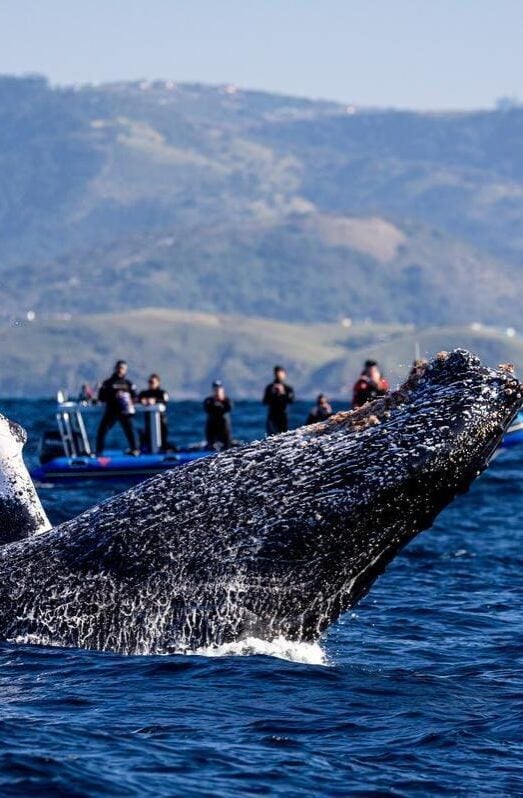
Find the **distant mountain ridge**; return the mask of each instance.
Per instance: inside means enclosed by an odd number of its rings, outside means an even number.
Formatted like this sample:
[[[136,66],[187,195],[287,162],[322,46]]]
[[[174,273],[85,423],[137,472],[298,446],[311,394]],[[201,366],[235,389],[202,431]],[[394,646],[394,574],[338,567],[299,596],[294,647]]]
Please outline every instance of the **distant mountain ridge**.
[[[321,321],[340,316],[446,324],[474,320],[505,323],[513,322],[512,297],[520,292],[523,208],[523,113],[522,109],[461,114],[436,114],[367,110],[337,104],[238,90],[232,86],[185,85],[167,81],[51,89],[43,77],[0,78],[0,266],[6,278],[3,313],[14,303],[20,311],[30,302],[36,310],[111,311],[145,304]]]
[[[43,322],[95,313],[106,323],[123,314],[137,324],[146,322],[135,312],[144,307],[296,324],[338,324],[344,317],[358,323],[468,329],[471,323],[518,328],[523,282],[523,110],[519,108],[473,113],[419,113],[372,109],[242,90],[232,86],[187,85],[164,81],[53,88],[40,75],[21,78],[0,76],[0,330],[31,311]],[[245,352],[238,389],[250,390],[247,372],[252,359]],[[29,366],[32,357],[20,350],[12,355]],[[136,329],[135,346],[141,348],[140,331]],[[178,353],[190,361],[195,352]]]

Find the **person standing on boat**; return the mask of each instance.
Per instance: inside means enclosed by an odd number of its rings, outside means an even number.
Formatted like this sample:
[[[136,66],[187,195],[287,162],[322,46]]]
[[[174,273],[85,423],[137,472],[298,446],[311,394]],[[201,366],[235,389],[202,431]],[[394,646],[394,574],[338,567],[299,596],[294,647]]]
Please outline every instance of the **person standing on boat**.
[[[120,423],[129,445],[129,453],[135,456],[140,454],[133,418],[135,413],[134,403],[137,398],[136,386],[126,377],[128,368],[127,364],[123,359],[116,362],[113,374],[101,384],[98,396],[98,401],[105,404],[105,410],[98,429],[96,444],[96,455],[100,457],[103,453],[106,433],[113,427],[116,422]]]
[[[307,425],[327,420],[329,418],[333,415],[332,408],[326,395],[322,393],[320,393],[317,398],[315,406],[310,411],[306,421]]]
[[[226,395],[222,382],[216,379],[212,384],[213,393],[204,400],[203,408],[207,415],[207,419],[205,429],[205,433],[207,448],[211,449],[215,448],[226,449],[230,448],[233,440],[232,436],[231,413],[233,405],[231,401]]]
[[[95,390],[87,383],[81,384],[81,387],[77,401],[86,405],[90,405],[94,403],[95,399]]]
[[[139,397],[140,404],[151,405],[162,404],[166,406],[169,400],[168,392],[162,388],[160,378],[157,373],[153,373],[149,376],[148,383],[148,388],[140,392]],[[167,415],[166,411],[161,411],[160,419],[162,451],[166,451],[168,447],[168,436]],[[151,416],[147,412],[145,420],[145,434],[146,444],[151,450]]]
[[[288,431],[288,406],[294,401],[295,397],[294,391],[292,387],[286,384],[286,371],[282,366],[278,365],[274,367],[274,380],[266,386],[263,398],[263,404],[268,407],[268,411],[266,427],[267,434],[270,435]]]
[[[360,407],[366,403],[386,394],[389,390],[389,383],[383,376],[376,360],[368,359],[364,364],[362,372],[353,389],[352,408]]]

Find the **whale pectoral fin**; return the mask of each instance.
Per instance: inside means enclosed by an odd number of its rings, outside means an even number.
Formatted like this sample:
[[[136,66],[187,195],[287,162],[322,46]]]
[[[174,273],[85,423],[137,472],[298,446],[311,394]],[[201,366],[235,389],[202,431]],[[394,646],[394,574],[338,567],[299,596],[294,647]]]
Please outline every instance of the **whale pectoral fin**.
[[[0,545],[16,541],[51,529],[51,525],[42,506],[33,483],[29,475],[22,457],[22,448],[27,439],[27,434],[21,426],[0,414]]]
[[[27,433],[25,429],[18,423],[8,419],[6,419],[11,433],[14,439],[19,443],[20,447],[22,447],[26,444],[27,440]]]

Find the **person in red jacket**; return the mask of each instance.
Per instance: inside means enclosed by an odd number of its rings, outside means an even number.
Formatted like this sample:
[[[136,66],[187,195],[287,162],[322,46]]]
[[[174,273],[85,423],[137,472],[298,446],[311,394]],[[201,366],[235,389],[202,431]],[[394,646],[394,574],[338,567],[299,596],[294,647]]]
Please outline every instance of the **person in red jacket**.
[[[367,402],[384,395],[389,391],[389,383],[382,375],[377,361],[369,359],[365,362],[363,370],[353,389],[352,407],[360,407]]]

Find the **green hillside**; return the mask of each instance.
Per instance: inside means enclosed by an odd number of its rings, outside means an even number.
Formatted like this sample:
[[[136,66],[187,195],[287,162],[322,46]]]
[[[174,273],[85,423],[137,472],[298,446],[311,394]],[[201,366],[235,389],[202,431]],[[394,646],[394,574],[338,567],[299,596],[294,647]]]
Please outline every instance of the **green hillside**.
[[[399,226],[379,217],[338,217],[318,215],[261,225],[252,223],[236,231],[217,226],[196,231],[128,238],[116,244],[52,262],[43,267],[39,264],[12,267],[4,272],[6,307],[18,311],[105,312],[150,306],[258,316],[293,321],[332,321],[348,316],[360,322],[368,319],[384,323],[445,324],[481,321],[517,324],[513,298],[516,284],[493,259],[475,252],[461,242],[410,224]]]
[[[212,378],[220,373],[236,396],[257,396],[274,362],[284,360],[300,393],[310,395],[321,388],[340,396],[370,353],[380,358],[394,381],[404,376],[417,342],[429,353],[461,344],[476,350],[490,362],[521,361],[520,340],[493,329],[518,328],[523,285],[523,109],[460,114],[413,113],[363,108],[217,86],[191,85],[165,81],[51,88],[43,77],[0,77],[0,369],[2,394],[46,393],[104,376],[116,356],[128,357],[138,378],[157,368],[177,395],[201,395]]]
[[[134,380],[142,384],[150,370],[159,370],[165,384],[176,397],[199,397],[208,390],[211,380],[218,376],[226,381],[228,389],[236,397],[258,397],[276,361],[285,363],[293,383],[303,399],[325,389],[333,396],[347,396],[347,388],[357,376],[363,359],[373,355],[380,360],[393,383],[403,379],[413,358],[417,341],[422,354],[432,355],[442,349],[464,346],[476,352],[492,366],[505,361],[523,365],[523,340],[492,329],[473,330],[469,327],[432,328],[416,330],[407,325],[292,324],[262,319],[173,310],[149,309],[115,314],[93,314],[66,319],[47,321],[37,318],[33,321],[2,327],[0,334],[0,395],[42,395],[64,387],[75,395],[82,381],[95,382],[106,376],[117,357],[127,357]]]
[[[122,311],[148,306],[256,316],[286,321],[333,322],[344,316],[383,323],[466,324],[473,322],[518,326],[516,315],[523,280],[520,264],[523,207],[523,109],[464,114],[433,114],[372,110],[218,86],[188,85],[165,81],[51,89],[43,78],[0,78],[0,315],[8,320],[31,309],[41,314],[59,311],[75,314]]]

